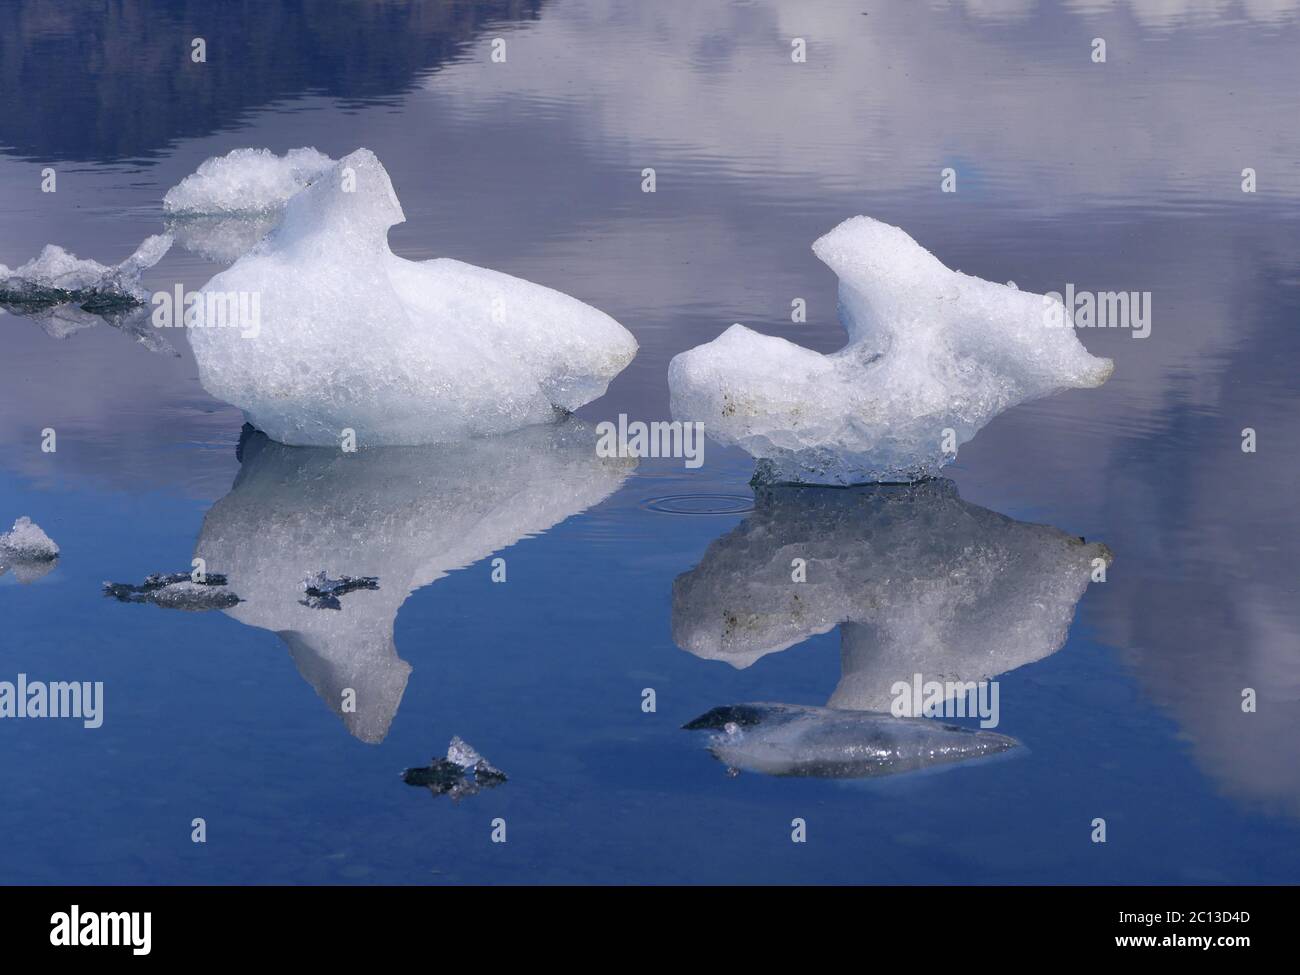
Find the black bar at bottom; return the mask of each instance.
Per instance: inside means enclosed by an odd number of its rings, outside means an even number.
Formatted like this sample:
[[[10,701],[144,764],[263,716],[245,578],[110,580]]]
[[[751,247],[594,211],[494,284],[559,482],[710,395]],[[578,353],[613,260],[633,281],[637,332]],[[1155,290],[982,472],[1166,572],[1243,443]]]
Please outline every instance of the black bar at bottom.
[[[353,958],[371,961],[410,948],[434,961],[443,958],[438,943],[493,952],[493,945],[535,946],[549,952],[566,942],[576,951],[594,935],[651,951],[692,932],[724,937],[740,955],[772,937],[813,944],[825,938],[843,948],[852,931],[859,932],[873,960],[885,955],[973,959],[995,947],[999,958],[1042,957],[1044,947],[1065,957],[1135,954],[1148,957],[1202,955],[1231,960],[1259,948],[1281,949],[1290,939],[1283,929],[1290,917],[1294,888],[1232,887],[1009,887],[831,888],[810,899],[803,890],[689,889],[586,892],[578,888],[546,892],[533,901],[529,889],[201,887],[0,888],[0,937],[9,960],[45,953],[83,962],[164,960],[241,961],[261,957],[337,963]],[[963,945],[980,949],[980,955],[951,955]]]

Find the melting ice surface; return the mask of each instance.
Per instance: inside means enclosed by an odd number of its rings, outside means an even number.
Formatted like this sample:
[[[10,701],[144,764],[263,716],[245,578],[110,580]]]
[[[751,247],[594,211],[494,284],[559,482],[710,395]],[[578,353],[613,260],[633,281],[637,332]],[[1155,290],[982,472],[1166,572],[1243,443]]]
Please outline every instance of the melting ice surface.
[[[785,704],[758,703],[718,707],[684,726],[689,730],[713,729],[709,747],[714,756],[731,768],[779,776],[802,776],[832,778],[856,778],[894,774],[997,754],[1020,744],[1013,738],[989,731],[981,731],[922,718],[897,718],[887,714]]]
[[[224,611],[239,622],[275,632],[287,645],[298,670],[355,737],[372,744],[383,740],[402,698],[412,666],[398,656],[393,629],[399,609],[411,592],[556,524],[613,494],[635,465],[634,461],[596,457],[594,429],[572,418],[562,423],[448,446],[368,449],[349,454],[336,449],[288,448],[248,429],[241,443],[241,469],[230,492],[208,511],[195,550],[212,573],[222,573],[243,600]],[[303,579],[323,570],[330,576],[378,577],[380,586],[349,591],[337,611],[323,612],[304,603]],[[355,691],[355,710],[343,709],[345,687]]]
[[[16,519],[11,530],[0,535],[0,576],[12,569],[16,578],[24,584],[32,582],[44,576],[54,567],[59,555],[59,547],[45,532],[28,517],[23,516]]]
[[[673,589],[672,633],[677,645],[703,658],[725,660],[737,668],[841,626],[842,678],[829,702],[832,707],[888,712],[892,686],[919,673],[927,680],[982,681],[1051,655],[1064,645],[1075,609],[1097,566],[1113,561],[1109,549],[1047,526],[1020,522],[960,499],[952,481],[938,479],[907,486],[866,486],[843,490],[786,485],[757,488],[754,512],[734,530],[713,542],[696,568],[676,578]],[[792,582],[792,559],[806,560],[806,582]]]
[[[254,338],[238,328],[196,327],[189,332],[204,387],[212,394],[243,409],[251,423],[277,441],[295,445],[338,446],[343,429],[354,430],[359,443],[370,446],[445,443],[551,421],[603,394],[608,384],[635,356],[637,345],[630,333],[609,316],[566,295],[501,273],[443,258],[417,263],[393,255],[387,243],[387,229],[405,219],[386,171],[372,152],[360,148],[289,200],[281,223],[249,253],[205,285],[204,292],[260,295],[260,325]]]
[[[1050,327],[1048,321],[1070,321],[1062,305],[1055,320],[1046,314],[1049,298],[951,271],[901,229],[861,216],[846,220],[813,244],[814,253],[839,276],[839,314],[850,340],[843,350],[828,356],[736,324],[713,341],[676,355],[669,367],[673,417],[704,422],[707,432],[721,443],[738,445],[760,460],[759,481],[847,484],[880,481],[913,481],[935,474],[955,456],[955,446],[971,439],[992,418],[1012,406],[1070,388],[1100,386],[1112,372],[1112,361],[1091,356],[1069,327]]]

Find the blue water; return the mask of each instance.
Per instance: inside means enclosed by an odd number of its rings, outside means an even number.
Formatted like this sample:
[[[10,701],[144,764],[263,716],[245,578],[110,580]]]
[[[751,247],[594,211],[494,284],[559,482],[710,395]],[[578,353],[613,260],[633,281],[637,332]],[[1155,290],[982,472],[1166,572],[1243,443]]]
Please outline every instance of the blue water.
[[[501,489],[493,526],[546,500],[554,513],[413,591],[397,609],[392,644],[412,670],[382,741],[357,738],[301,672],[281,635],[220,612],[184,613],[104,599],[100,584],[188,569],[210,510],[233,490],[242,415],[202,391],[191,354],[158,356],[104,325],[55,340],[28,319],[0,315],[0,520],[29,515],[61,545],[58,568],[29,586],[0,575],[0,678],[104,681],[104,726],[38,719],[0,721],[0,881],[12,883],[833,882],[907,883],[1300,881],[1300,644],[1295,561],[1300,335],[1297,14],[1285,4],[1095,4],[727,3],[267,4],[227,11],[187,2],[32,3],[0,8],[0,263],[17,266],[50,241],[108,264],[161,227],[161,195],[206,157],[243,146],[373,149],[388,168],[408,218],[389,238],[404,257],[454,256],[560,289],[607,311],[636,334],[642,352],[580,419],[667,417],[667,360],[737,322],[829,352],[844,341],[834,313],[835,280],[807,247],[842,218],[863,212],[901,226],[953,268],[1037,292],[1076,287],[1153,292],[1151,336],[1091,329],[1080,340],[1117,364],[1108,384],[1016,408],[986,427],[947,471],[965,502],[1106,544],[1116,555],[1105,582],[1089,586],[1059,651],[1001,675],[1001,731],[1025,745],[995,760],[865,781],[730,775],[681,724],[718,705],[760,700],[824,706],[841,676],[839,632],[819,634],[741,668],[691,655],[673,643],[673,583],[747,515],[668,514],[647,501],[684,494],[751,498],[749,457],[710,442],[702,468],[646,459],[596,504],[571,503],[523,465],[469,469],[445,503]],[[461,735],[510,776],[506,784],[456,803],[401,783],[400,772],[442,753],[452,735]],[[218,267],[177,248],[145,278],[153,288],[199,287]],[[399,503],[379,476],[360,507],[377,520]],[[191,37],[206,37],[209,63],[188,62]],[[793,36],[808,39],[808,64],[790,62]],[[958,170],[958,193],[939,192],[941,168]],[[791,298],[807,299],[808,323],[789,322]],[[1107,38],[1107,64],[1088,59],[1092,37]],[[639,192],[644,166],[657,168],[658,192]],[[58,192],[40,193],[42,168],[57,170]],[[1242,168],[1258,171],[1258,193],[1241,192]],[[507,39],[507,63],[489,61],[494,37]],[[42,429],[58,430],[57,453],[40,451]],[[509,580],[493,584],[491,559],[505,557]],[[808,842],[791,843],[793,818],[807,821]],[[1242,428],[1257,430],[1257,452],[1240,450]],[[207,843],[190,841],[194,817],[207,821]],[[508,823],[508,842],[491,843],[493,819]],[[1240,710],[1245,687],[1257,690],[1258,712]],[[1107,843],[1090,841],[1096,817],[1107,820]]]

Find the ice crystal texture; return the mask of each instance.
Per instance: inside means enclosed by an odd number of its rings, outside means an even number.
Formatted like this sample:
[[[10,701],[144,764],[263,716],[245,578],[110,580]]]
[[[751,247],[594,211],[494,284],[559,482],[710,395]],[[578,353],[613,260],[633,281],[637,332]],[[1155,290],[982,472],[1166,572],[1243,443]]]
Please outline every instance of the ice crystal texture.
[[[415,263],[392,254],[387,243],[387,230],[405,219],[386,171],[372,152],[360,148],[289,200],[281,223],[249,253],[206,285],[205,292],[260,295],[260,320],[257,329],[194,327],[190,336],[205,389],[244,410],[251,423],[280,443],[338,447],[342,430],[352,430],[361,445],[413,445],[451,442],[550,421],[602,395],[611,379],[631,361],[638,347],[631,334],[609,316],[562,293],[500,273],[444,258]]]
[[[826,355],[736,324],[713,341],[677,355],[669,366],[673,417],[704,422],[707,432],[721,443],[738,445],[760,460],[759,481],[844,484],[917,480],[935,474],[994,416],[1018,404],[1070,388],[1100,386],[1112,372],[1111,361],[1090,356],[1070,327],[1051,327],[1047,298],[950,270],[902,230],[861,215],[845,221],[813,244],[814,253],[839,276],[839,314],[850,341],[841,351]]]

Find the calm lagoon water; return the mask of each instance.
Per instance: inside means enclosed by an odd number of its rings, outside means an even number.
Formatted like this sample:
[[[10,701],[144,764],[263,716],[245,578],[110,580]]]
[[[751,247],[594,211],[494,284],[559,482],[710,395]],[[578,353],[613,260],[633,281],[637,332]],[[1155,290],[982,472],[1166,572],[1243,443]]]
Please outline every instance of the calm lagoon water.
[[[652,459],[602,482],[584,472],[590,455],[542,457],[534,440],[364,458],[351,470],[252,437],[237,456],[243,416],[204,393],[183,336],[176,357],[154,353],[105,324],[56,340],[29,319],[0,315],[0,519],[31,515],[63,548],[57,569],[29,586],[0,576],[0,678],[104,681],[105,722],[0,721],[0,881],[34,883],[808,882],[904,883],[1300,881],[1300,649],[1296,573],[1300,241],[1299,6],[1293,2],[641,3],[619,0],[468,4],[336,3],[13,2],[0,9],[0,261],[15,267],[50,241],[111,264],[161,227],[161,195],[207,157],[238,147],[373,149],[388,168],[408,218],[389,238],[404,257],[454,256],[561,289],[611,313],[638,336],[640,356],[578,420],[667,418],[667,360],[737,322],[829,352],[842,344],[833,276],[808,250],[812,239],[857,212],[900,225],[952,267],[1031,290],[1151,291],[1152,332],[1081,331],[1088,349],[1117,362],[1109,383],[1014,409],[982,431],[948,472],[968,504],[1105,543],[1116,555],[1106,581],[1087,588],[1061,650],[1001,674],[1001,726],[1026,746],[992,761],[866,781],[731,775],[682,724],[716,706],[756,700],[824,706],[840,682],[843,633],[832,628],[740,667],[698,657],[674,643],[674,585],[751,518],[750,458],[710,443],[702,468]],[[282,576],[359,545],[382,583],[312,634],[285,628],[292,610],[250,601],[247,613],[180,613],[104,599],[100,584],[186,569],[205,534],[277,559]],[[398,773],[441,752],[460,734],[510,775],[507,784],[456,803],[403,784]],[[177,247],[145,277],[151,288],[200,287],[219,267]],[[365,728],[335,712],[341,686],[359,686],[385,703]],[[852,546],[811,513],[804,529],[825,546]],[[293,545],[267,553],[267,526],[294,524]],[[207,64],[187,60],[194,36],[207,40]],[[657,169],[657,193],[640,192],[642,168]],[[958,193],[939,192],[944,167],[957,171]],[[495,817],[508,822],[508,843],[489,842]],[[807,64],[790,60],[793,37],[807,39]],[[807,323],[789,321],[793,298],[807,300]],[[807,820],[808,842],[789,841],[794,817]],[[57,193],[39,192],[44,167],[56,169]],[[191,843],[193,818],[206,819],[208,843]],[[42,429],[57,430],[57,453],[40,451]],[[1107,820],[1107,843],[1090,842],[1094,818]],[[506,39],[507,62],[490,61],[492,39]],[[1256,170],[1257,193],[1242,193],[1242,169]],[[1242,689],[1256,690],[1258,711],[1242,713]],[[1090,59],[1095,37],[1108,42],[1104,65]],[[642,689],[656,689],[657,711],[642,712]]]

